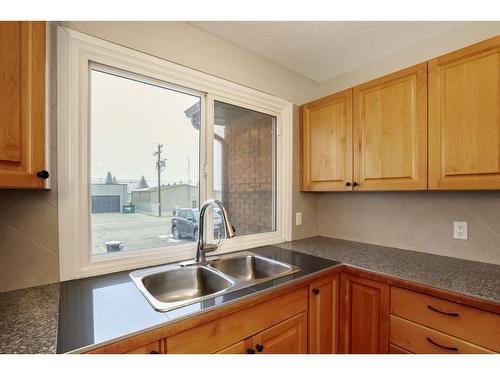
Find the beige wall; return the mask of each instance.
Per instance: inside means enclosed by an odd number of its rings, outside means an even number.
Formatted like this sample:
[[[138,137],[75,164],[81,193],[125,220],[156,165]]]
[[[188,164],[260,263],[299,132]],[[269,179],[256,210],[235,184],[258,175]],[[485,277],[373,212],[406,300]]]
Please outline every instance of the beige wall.
[[[317,218],[318,210],[318,200],[319,194],[315,193],[308,193],[300,192],[301,179],[300,170],[300,145],[301,139],[300,134],[299,111],[299,107],[294,105],[293,122],[293,181],[292,204],[292,213],[293,217],[292,222],[292,239],[295,240],[309,237],[317,235],[318,231],[318,222]],[[295,212],[302,212],[302,225],[295,225]]]
[[[306,102],[315,97],[317,87],[315,82],[269,61],[246,50],[196,28],[184,22],[62,22],[69,28],[113,42],[219,77],[274,95],[298,104]]]
[[[346,89],[367,81],[428,60],[500,34],[500,22],[470,22],[461,27],[435,37],[426,40],[410,47],[404,49],[395,54],[389,55],[375,63],[371,63],[336,77],[331,80],[318,84],[317,97],[321,97],[336,92]]]
[[[500,192],[428,192],[340,193],[320,193],[318,203],[318,235],[364,242],[449,256],[478,261],[500,264]],[[469,240],[453,240],[453,221],[468,221]]]

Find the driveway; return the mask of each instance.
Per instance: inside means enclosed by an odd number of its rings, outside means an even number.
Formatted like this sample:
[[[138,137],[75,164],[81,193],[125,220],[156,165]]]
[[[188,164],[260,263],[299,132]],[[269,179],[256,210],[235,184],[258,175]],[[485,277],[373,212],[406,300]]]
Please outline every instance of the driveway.
[[[171,229],[171,216],[157,217],[139,213],[130,214],[114,213],[91,214],[92,238],[92,251],[93,255],[102,254],[107,252],[105,243],[109,241],[120,241],[124,246],[123,251],[135,250],[168,246],[176,245],[180,243],[193,243],[195,240],[187,239],[176,240],[172,238]]]

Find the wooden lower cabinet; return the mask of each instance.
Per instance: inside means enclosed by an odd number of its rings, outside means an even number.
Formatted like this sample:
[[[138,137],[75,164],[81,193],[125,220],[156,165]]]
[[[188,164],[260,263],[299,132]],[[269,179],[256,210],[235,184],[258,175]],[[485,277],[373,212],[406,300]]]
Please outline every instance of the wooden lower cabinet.
[[[398,317],[391,315],[390,320],[391,328],[390,337],[391,343],[400,347],[413,353],[430,354],[493,354],[494,352],[487,349],[463,340]]]
[[[340,276],[340,321],[339,330],[340,352],[358,354],[388,353],[389,349],[389,300],[390,292],[389,285],[349,274],[343,273]]]
[[[305,333],[298,335],[296,339],[306,340],[306,345],[297,343],[298,347],[307,347],[307,321],[308,299],[308,287],[305,286],[259,304],[241,310],[168,337],[166,341],[167,353],[172,354],[190,354],[217,353],[225,349],[233,351],[235,348],[229,349],[234,345],[240,348],[237,344],[260,333],[262,335],[269,329],[279,327],[282,322],[286,322],[291,318],[303,313],[306,318],[304,323]],[[267,333],[263,337],[267,339],[273,335]]]
[[[238,342],[226,348],[216,352],[215,354],[303,354],[307,353],[307,313],[303,312],[287,320],[265,330],[253,336]]]
[[[254,351],[251,338],[250,338],[238,342],[230,346],[215,353],[213,354],[253,354]]]
[[[273,291],[271,295],[263,295],[215,310],[93,350],[88,353],[154,354],[158,353],[179,354],[254,354],[351,353],[355,354],[376,353],[406,354],[433,353],[494,353],[500,351],[500,315],[496,306],[477,304],[469,299],[464,300],[458,295],[444,295],[439,291],[412,285],[401,286],[389,278],[348,267],[304,282]]]
[[[390,340],[392,344],[414,353],[427,354],[470,354],[491,353],[500,352],[500,315],[428,295],[398,287],[391,286],[390,329]]]
[[[339,275],[318,279],[309,285],[309,353],[318,354],[327,354],[338,353],[338,333],[339,293]]]
[[[395,345],[391,343],[389,346],[389,353],[392,354],[413,354],[413,353],[406,350]]]
[[[160,341],[156,341],[146,345],[130,350],[124,353],[125,354],[159,354],[163,353],[162,347],[164,342]]]
[[[254,336],[252,340],[253,347],[258,354],[307,354],[307,313],[303,312],[296,316],[289,319]]]

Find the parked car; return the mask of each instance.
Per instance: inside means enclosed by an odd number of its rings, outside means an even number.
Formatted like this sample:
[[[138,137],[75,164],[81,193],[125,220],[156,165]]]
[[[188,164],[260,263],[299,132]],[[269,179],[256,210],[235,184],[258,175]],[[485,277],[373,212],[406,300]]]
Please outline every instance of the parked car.
[[[172,224],[172,234],[174,239],[180,239],[184,237],[191,238],[196,241],[198,238],[199,208],[180,208],[175,211],[175,215],[172,219],[171,226]],[[224,229],[221,216],[219,210],[214,210],[214,237],[216,238],[224,236]]]

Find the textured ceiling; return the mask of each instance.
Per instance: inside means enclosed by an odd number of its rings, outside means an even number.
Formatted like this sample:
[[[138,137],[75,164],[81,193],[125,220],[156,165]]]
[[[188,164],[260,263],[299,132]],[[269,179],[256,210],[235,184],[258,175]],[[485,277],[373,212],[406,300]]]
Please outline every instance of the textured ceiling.
[[[371,62],[376,61],[413,45],[462,25],[462,22],[377,22],[373,21],[315,22],[276,22],[264,21],[246,22],[190,22],[191,25],[228,41],[315,81],[322,82]]]

